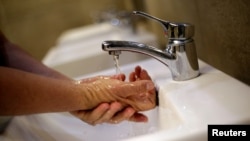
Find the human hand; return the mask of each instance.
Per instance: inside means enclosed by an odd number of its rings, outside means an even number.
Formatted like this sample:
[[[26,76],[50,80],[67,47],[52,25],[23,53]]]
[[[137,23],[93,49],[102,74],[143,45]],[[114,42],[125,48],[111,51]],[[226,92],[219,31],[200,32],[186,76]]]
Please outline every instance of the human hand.
[[[135,111],[134,109],[130,107],[126,107],[122,106],[122,104],[118,102],[113,102],[111,103],[102,103],[100,104],[95,108],[91,110],[83,110],[73,111],[70,113],[79,118],[85,122],[91,125],[94,125],[106,122],[109,123],[118,123],[122,121],[130,119],[134,121],[140,122],[144,122],[146,118],[140,114],[135,114],[134,116]],[[106,76],[100,76],[84,79],[81,80],[77,83],[90,83],[100,79],[117,79],[123,81],[125,81],[125,75],[123,74],[118,74],[120,75]],[[133,114],[133,118],[132,116]]]
[[[105,122],[112,123],[118,123],[124,120],[128,120],[138,122],[145,122],[147,121],[147,117],[140,113],[135,112],[137,111],[141,111],[150,109],[155,107],[155,92],[154,88],[152,84],[148,84],[151,85],[151,89],[149,85],[149,91],[147,92],[141,92],[141,94],[136,94],[141,90],[135,90],[140,88],[144,89],[145,91],[145,85],[144,88],[136,86],[136,85],[131,83],[130,82],[133,82],[141,80],[152,80],[146,71],[141,69],[142,68],[138,66],[134,69],[136,70],[130,74],[129,78],[129,83],[123,84],[120,81],[114,82],[116,81],[109,82],[105,84],[110,84],[110,86],[113,86],[112,83],[121,83],[122,85],[126,85],[130,87],[127,88],[131,88],[133,93],[134,91],[136,92],[124,99],[129,99],[122,102],[118,100],[119,102],[102,103],[98,106],[92,110],[86,110],[76,111],[71,114],[73,114],[81,119],[86,122],[93,125],[96,124]],[[120,74],[122,75],[108,77],[106,76],[102,76],[86,79],[81,81],[81,83],[98,83],[95,81],[100,80],[106,80],[115,79],[123,81],[125,80],[125,74]],[[124,93],[132,93],[127,89],[124,91],[122,91],[118,86],[118,90]],[[141,82],[139,83],[143,83],[145,82]],[[136,89],[134,90],[133,90],[135,87]]]

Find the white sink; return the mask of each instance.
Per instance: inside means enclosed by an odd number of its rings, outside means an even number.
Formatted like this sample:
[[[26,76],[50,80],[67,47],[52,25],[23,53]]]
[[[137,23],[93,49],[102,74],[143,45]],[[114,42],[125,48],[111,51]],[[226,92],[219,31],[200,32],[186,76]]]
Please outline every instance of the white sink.
[[[97,141],[102,140],[117,141],[115,140],[137,141],[151,141],[153,140],[158,141],[162,140],[177,141],[186,140],[198,141],[207,140],[207,124],[242,124],[250,123],[250,114],[249,110],[250,104],[250,88],[248,86],[199,60],[201,75],[194,79],[186,81],[178,82],[172,80],[169,69],[158,61],[153,59],[145,60],[121,66],[121,71],[127,74],[132,71],[135,66],[139,65],[147,70],[154,80],[159,90],[159,95],[160,103],[158,108],[145,112],[149,118],[149,123],[137,123],[125,122],[115,125],[104,124],[95,126],[90,126],[66,113],[41,114],[26,116],[15,117],[7,130],[6,137],[15,140],[61,140],[59,141],[70,140],[79,141],[86,140]],[[77,79],[99,75],[109,75],[115,73],[115,68],[109,69],[80,76]]]
[[[250,114],[249,110],[250,104],[250,87],[243,83],[199,60],[199,63],[201,75],[194,79],[186,81],[173,81],[169,69],[158,61],[153,59],[134,63],[122,67],[122,72],[130,72],[135,65],[140,65],[147,70],[154,80],[159,90],[159,96],[160,104],[154,113],[160,115],[152,115],[152,112],[149,112],[149,116],[153,125],[158,125],[153,128],[158,131],[150,134],[145,133],[139,134],[138,133],[136,138],[130,138],[125,140],[150,140],[189,140],[196,141],[207,140],[207,128],[208,124],[250,124]],[[91,74],[87,76],[95,76],[99,74],[115,74],[115,69]],[[141,124],[141,129],[146,129]],[[158,121],[152,121],[156,119]]]
[[[164,75],[156,69],[156,74],[161,75],[159,78],[154,76],[158,81],[155,81],[159,87],[159,98],[160,102],[159,109],[159,115],[158,128],[159,132],[131,139],[127,139],[130,141],[144,140],[145,141],[157,140],[183,141],[181,140],[200,141],[207,141],[207,130],[209,124],[250,124],[250,114],[249,110],[250,104],[250,87],[203,62],[199,61],[201,76],[191,80],[178,82],[172,80],[169,73]],[[146,68],[150,70],[150,66]],[[153,67],[158,69],[158,66]],[[150,72],[154,74],[154,71]]]
[[[198,141],[207,140],[207,124],[231,124],[250,123],[250,114],[249,110],[250,104],[250,87],[199,60],[201,76],[191,80],[178,82],[172,80],[169,69],[164,65],[158,61],[141,54],[122,52],[120,59],[121,71],[126,74],[132,71],[136,65],[139,65],[147,70],[153,79],[159,91],[159,97],[160,103],[158,107],[150,111],[144,112],[149,118],[149,123],[141,123],[123,122],[116,125],[104,124],[95,126],[91,126],[81,121],[67,113],[53,113],[22,116],[18,116],[14,118],[4,134],[0,136],[0,140],[14,141],[39,140],[53,141],[55,140],[66,141],[70,140],[77,141],[87,140],[96,141],[104,140],[115,141],[120,140],[137,141],[162,141],[160,140],[179,141],[183,140]],[[112,57],[108,53],[101,50],[101,42],[110,39],[138,41],[147,44],[151,44],[156,42],[155,38],[152,34],[145,32],[140,32],[137,34],[125,34],[113,31],[100,25],[100,30],[96,30],[97,28],[88,28],[85,33],[72,31],[62,36],[58,41],[58,45],[50,50],[43,61],[47,65],[73,78],[78,79],[100,75],[112,75],[116,73],[113,63]],[[88,32],[93,29],[95,32]],[[91,34],[91,40],[88,38]]]

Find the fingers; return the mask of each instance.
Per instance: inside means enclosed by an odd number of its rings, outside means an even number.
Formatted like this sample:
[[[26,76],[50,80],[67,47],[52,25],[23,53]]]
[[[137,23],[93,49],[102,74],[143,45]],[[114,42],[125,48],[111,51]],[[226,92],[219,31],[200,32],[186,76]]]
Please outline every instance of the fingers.
[[[132,108],[130,107],[128,107],[119,112],[114,115],[108,122],[109,123],[113,124],[117,124],[125,120],[129,120],[133,115],[136,111]]]
[[[152,80],[150,76],[147,72],[146,70],[142,69],[140,74],[140,78],[144,80]]]
[[[135,72],[137,76],[140,76],[140,73],[142,69],[140,66],[136,66],[135,68]]]
[[[132,82],[136,81],[137,80],[136,73],[135,72],[131,72],[129,76],[129,81]]]
[[[136,66],[135,69],[135,71],[130,73],[129,77],[129,81],[132,82],[139,80],[151,80],[151,78],[147,72],[147,71],[143,69],[139,66]]]
[[[132,107],[128,107],[122,110],[122,111],[115,114],[108,122],[109,123],[113,124],[117,124],[123,121],[127,120],[133,122],[147,122],[148,120],[147,116],[144,115],[140,113],[136,113],[136,112]]]
[[[123,105],[118,102],[114,102],[110,104],[110,108],[97,120],[96,119],[95,124],[101,124],[99,123],[109,122],[116,113],[122,110],[123,107],[121,106]]]
[[[99,106],[92,111],[75,111],[70,113],[72,114],[80,119],[85,122],[89,124],[95,126],[93,125],[104,123],[117,124],[121,122],[126,120],[134,122],[147,122],[148,120],[148,118],[144,115],[136,112],[132,107],[128,107],[123,109],[123,105],[118,102],[114,102],[110,104],[106,103],[103,103],[99,105]]]
[[[151,78],[147,72],[147,71],[143,69],[139,66],[136,66],[134,72],[131,72],[129,76],[129,81],[131,82],[139,80],[151,80]],[[125,81],[126,77],[125,74],[117,74],[119,75],[105,76],[100,76],[84,79],[80,80],[80,83],[88,83],[93,82],[100,79],[115,79],[123,81]]]
[[[140,113],[135,113],[134,115],[130,117],[129,121],[136,122],[148,122],[148,120],[147,116],[144,115]]]
[[[130,73],[129,78],[130,83],[131,82],[135,81],[140,80],[140,76],[141,68],[140,66],[136,66],[135,69],[135,71]]]
[[[135,110],[131,108],[127,108],[123,109],[124,108],[122,104],[118,102],[114,102],[110,104],[107,103],[103,103],[98,106],[98,107],[91,111],[80,111],[70,112],[74,115],[83,121],[89,124],[95,126],[93,125],[104,123],[109,123],[116,124],[122,122],[122,121],[130,119],[130,118],[135,112]]]
[[[96,121],[97,121],[109,110],[110,106],[108,103],[103,103],[101,104],[93,110],[80,110],[71,112],[71,114],[72,114],[80,119],[85,122],[91,125],[96,125]]]

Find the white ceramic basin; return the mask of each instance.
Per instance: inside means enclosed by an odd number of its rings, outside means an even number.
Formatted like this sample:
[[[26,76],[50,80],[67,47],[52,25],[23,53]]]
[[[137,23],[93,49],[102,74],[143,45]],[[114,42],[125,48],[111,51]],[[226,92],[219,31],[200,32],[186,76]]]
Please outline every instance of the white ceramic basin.
[[[172,80],[169,69],[159,62],[153,59],[149,59],[121,66],[121,70],[127,74],[137,65],[139,65],[146,69],[154,80],[156,85],[159,90],[160,106],[144,113],[149,117],[149,123],[135,123],[125,122],[115,125],[104,124],[95,126],[90,126],[66,113],[42,114],[38,115],[22,116],[14,118],[6,133],[6,138],[21,140],[58,140],[62,141],[71,140],[77,141],[88,140],[94,141],[105,140],[114,141],[118,140],[137,141],[151,141],[172,140],[180,141],[184,140],[197,141],[207,140],[207,124],[242,124],[250,123],[250,114],[249,110],[250,104],[250,88],[246,85],[201,61],[199,61],[201,75],[194,79],[186,81],[178,82]],[[109,75],[115,73],[115,68],[109,69],[81,76],[75,79],[81,79],[86,77],[90,77],[98,75]]]
[[[207,140],[207,124],[250,124],[250,114],[249,110],[250,104],[250,87],[243,83],[199,60],[199,63],[201,75],[195,79],[177,82],[172,80],[170,72],[168,68],[159,62],[153,59],[149,59],[149,60],[138,62],[122,67],[122,72],[130,72],[133,67],[137,65],[140,65],[148,71],[154,80],[159,90],[159,96],[160,104],[155,113],[160,115],[151,115],[151,111],[149,114],[150,119],[156,120],[158,121],[152,121],[156,127],[153,128],[158,131],[151,134],[144,135],[138,134],[136,138],[128,139],[129,140],[170,140],[195,140],[199,141],[203,140]],[[90,76],[94,76],[100,74],[110,74],[115,73],[115,68],[112,73],[110,70],[99,73],[88,74]],[[145,129],[146,128],[141,125],[141,129]]]
[[[207,132],[208,124],[250,124],[250,114],[249,110],[250,104],[250,87],[201,61],[199,61],[201,75],[194,79],[186,81],[177,82],[172,80],[168,73],[167,75],[161,72],[155,74],[162,75],[160,78],[154,76],[158,81],[155,82],[159,87],[159,100],[160,100],[158,120],[159,127],[158,128],[159,132],[127,140],[132,141],[147,141],[156,140],[167,141],[165,140],[174,141],[207,141]],[[152,68],[157,68],[160,66],[156,66]],[[150,72],[154,74],[154,71]]]
[[[19,116],[14,118],[4,134],[0,136],[0,140],[7,141],[24,141],[31,140],[52,141],[56,140],[65,141],[71,140],[76,141],[88,140],[93,141],[107,140],[112,141],[122,140],[133,141],[162,141],[160,140],[179,141],[183,140],[198,141],[207,140],[207,124],[231,124],[250,123],[250,114],[249,110],[250,104],[250,87],[201,61],[199,63],[201,75],[194,79],[186,81],[177,82],[172,80],[170,72],[168,68],[156,60],[147,57],[141,54],[122,52],[120,59],[121,71],[127,74],[133,70],[136,65],[139,65],[147,70],[153,79],[159,91],[159,96],[160,104],[157,108],[143,113],[149,116],[149,123],[139,123],[123,122],[116,125],[104,124],[95,126],[91,126],[79,120],[67,113],[53,113],[24,116]],[[136,41],[149,44],[155,41],[155,37],[148,33],[132,34],[122,34],[108,30],[101,26],[99,31],[94,28],[96,32],[89,32],[92,28],[88,29],[86,33],[91,33],[91,41],[88,34],[73,31],[68,34],[64,34],[58,41],[58,46],[51,49],[44,59],[43,62],[47,65],[73,78],[78,79],[100,75],[110,75],[115,74],[115,70],[112,58],[108,53],[101,50],[101,43],[103,40],[116,39]]]

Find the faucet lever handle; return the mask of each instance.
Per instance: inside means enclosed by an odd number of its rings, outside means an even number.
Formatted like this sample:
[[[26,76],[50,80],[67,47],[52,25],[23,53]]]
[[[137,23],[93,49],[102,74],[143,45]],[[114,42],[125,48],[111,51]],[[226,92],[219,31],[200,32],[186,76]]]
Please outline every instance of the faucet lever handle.
[[[150,15],[146,13],[139,11],[133,11],[134,16],[135,15],[139,15],[147,18],[150,19],[154,20],[162,24],[164,30],[164,34],[167,36],[169,25],[170,22],[166,21],[163,20],[156,17]]]
[[[165,36],[166,36],[170,39],[188,39],[193,37],[194,35],[194,26],[190,24],[186,23],[175,23],[163,20],[140,11],[133,11],[134,16],[135,15],[139,15],[147,18],[150,19],[154,20],[162,24],[164,31]]]

